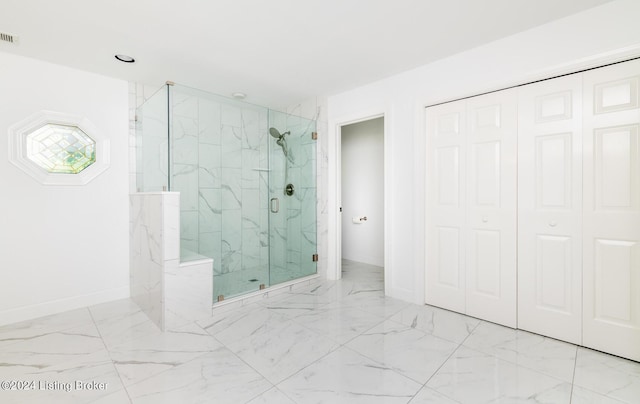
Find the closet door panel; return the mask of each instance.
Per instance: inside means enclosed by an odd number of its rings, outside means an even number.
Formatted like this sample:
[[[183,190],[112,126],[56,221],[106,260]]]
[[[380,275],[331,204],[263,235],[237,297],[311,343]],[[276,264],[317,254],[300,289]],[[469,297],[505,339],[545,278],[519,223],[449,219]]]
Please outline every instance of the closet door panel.
[[[465,199],[465,163],[466,159],[465,134],[465,101],[460,101],[429,108],[426,115],[428,152],[427,157],[428,164],[427,183],[427,213],[426,217],[427,239],[426,254],[427,258],[426,285],[426,303],[460,312],[465,311],[465,268],[464,245],[466,236],[464,227],[465,221],[464,203]]]
[[[512,327],[516,327],[516,155],[517,151],[516,90],[505,90],[494,93],[471,98],[467,102],[467,187],[466,202],[467,212],[466,267],[467,271],[466,288],[466,314]]]
[[[518,328],[549,336],[577,344],[581,344],[582,244],[582,219],[581,215],[582,195],[582,76],[577,74],[525,86],[518,89]]]
[[[640,361],[640,133],[640,109],[638,91],[640,80],[640,61],[633,61],[590,71],[584,74],[585,89],[584,190],[584,296],[583,345]]]

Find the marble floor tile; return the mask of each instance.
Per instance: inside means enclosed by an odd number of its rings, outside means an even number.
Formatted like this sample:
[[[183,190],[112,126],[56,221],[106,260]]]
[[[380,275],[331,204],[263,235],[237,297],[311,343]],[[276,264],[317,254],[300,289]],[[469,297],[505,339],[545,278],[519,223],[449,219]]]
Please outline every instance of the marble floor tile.
[[[209,319],[199,321],[198,324],[210,334],[214,336],[221,342],[225,344],[229,344],[249,337],[257,333],[266,332],[290,321],[287,317],[261,305],[255,303],[236,310],[214,315]]]
[[[602,394],[626,403],[640,403],[640,363],[606,354],[585,348],[578,348],[575,371],[574,384]]]
[[[387,318],[396,314],[401,310],[409,306],[409,303],[382,295],[378,296],[366,296],[354,298],[347,297],[326,306],[327,308],[342,307],[356,308],[382,317]]]
[[[384,268],[370,264],[366,264],[354,261],[343,259],[342,262],[342,279],[347,280],[363,282],[376,282],[382,285],[384,281]]]
[[[373,404],[378,403],[393,404],[407,403],[418,391],[422,385],[351,350],[343,347],[335,351],[289,378],[277,386],[285,394],[299,404],[308,404],[360,403]]]
[[[425,387],[419,391],[409,403],[410,404],[458,404],[458,402],[451,399],[445,396],[438,392],[427,387]]]
[[[0,369],[0,378],[5,381],[14,378],[24,378],[44,372],[51,368],[68,364],[71,366],[96,352],[104,350],[104,344],[93,322],[89,324],[62,331],[43,332],[39,335],[26,338],[19,342],[4,342],[8,345],[0,344],[0,354],[2,365]]]
[[[461,403],[479,404],[484,403],[523,403],[527,402],[538,403],[563,403],[570,404],[571,384],[562,381],[497,358],[493,356],[469,349],[461,346],[455,353],[429,381],[426,386]]]
[[[57,389],[26,391],[0,391],[0,403],[87,404],[190,403],[242,404],[371,403],[451,404],[456,403],[503,403],[640,404],[640,363],[624,359],[522,331],[518,331],[431,306],[415,305],[385,297],[383,268],[346,261],[341,281],[314,280],[273,296],[261,296],[253,302],[240,301],[224,306],[210,317],[164,333],[131,300],[125,299],[15,324],[0,327],[0,379],[56,383]],[[66,384],[76,381],[106,383],[105,390],[65,390]]]
[[[268,299],[260,304],[272,311],[286,316],[292,318],[302,314],[308,313],[324,309],[334,303],[329,303],[318,301],[306,295],[295,296],[291,294],[287,294],[283,299]]]
[[[574,345],[521,330],[517,330],[486,322],[482,322],[464,342],[465,346],[484,353],[490,354],[504,360],[535,370],[571,383],[573,378],[577,347]]]
[[[6,325],[0,327],[0,346],[6,346],[12,343],[23,341],[29,338],[33,338],[45,333],[50,333],[64,330],[92,323],[92,319],[87,308],[73,310],[62,313],[39,318],[32,320]]]
[[[297,304],[301,303],[319,305],[332,303],[338,301],[343,295],[343,287],[341,282],[337,281],[329,281],[301,290],[289,292],[282,295],[278,300],[279,304],[284,302]]]
[[[149,404],[202,403],[231,404],[244,403],[271,389],[273,385],[226,348],[220,348],[215,351],[178,366],[128,387],[127,390],[133,404]]]
[[[131,404],[128,394],[124,389],[119,391],[102,397],[90,402],[90,404]]]
[[[571,404],[620,404],[624,402],[603,395],[581,387],[574,385],[572,389],[572,393]],[[637,402],[640,402],[640,398],[639,396]]]
[[[124,299],[89,307],[89,310],[104,342],[108,348],[119,345],[124,342],[132,340],[140,337],[161,333],[161,331],[137,305],[130,299]]]
[[[353,299],[360,298],[379,297],[384,296],[384,285],[379,282],[371,282],[373,281],[366,282],[354,280],[344,279],[338,284],[342,299],[349,298]]]
[[[389,319],[433,335],[442,338],[458,343],[462,343],[480,323],[480,320],[450,311],[431,306],[423,305],[410,305],[399,312]]]
[[[124,391],[124,387],[107,351],[103,347],[101,350],[87,354],[79,354],[74,358],[66,361],[45,366],[41,369],[31,370],[28,373],[3,377],[3,380],[11,379],[16,380],[33,381],[35,389],[28,391],[0,391],[0,400],[3,404],[16,403],[76,404],[90,403],[114,393]],[[101,388],[94,388],[93,382],[103,384]]]
[[[220,348],[222,344],[196,324],[191,324],[175,330],[158,334],[154,333],[148,336],[143,336],[127,342],[110,349],[110,355],[124,384],[128,386],[167,370],[181,365],[194,359]]]
[[[458,344],[430,335],[410,327],[391,321],[385,322],[367,331],[349,342],[346,346],[386,367],[391,369],[422,384],[426,383],[431,377],[457,348]]]
[[[276,388],[273,388],[250,401],[246,404],[297,404],[283,393],[283,392]]]
[[[318,333],[326,336],[341,344],[345,343],[369,329],[380,323],[385,318],[354,308],[340,308],[324,309],[306,313],[294,317],[294,321]]]
[[[292,321],[280,323],[277,328],[270,327],[238,341],[227,345],[227,347],[271,382],[276,384],[307,366],[337,348],[339,344],[328,338]]]

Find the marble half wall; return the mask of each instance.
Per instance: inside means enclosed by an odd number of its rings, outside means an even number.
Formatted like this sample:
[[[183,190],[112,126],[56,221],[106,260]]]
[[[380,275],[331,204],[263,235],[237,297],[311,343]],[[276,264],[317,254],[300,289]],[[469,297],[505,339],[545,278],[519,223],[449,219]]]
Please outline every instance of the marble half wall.
[[[151,193],[134,193],[130,195],[130,269],[131,297],[158,327],[164,330],[169,330],[210,315],[213,302],[213,260],[206,259],[180,266],[180,194],[176,192],[153,192]]]

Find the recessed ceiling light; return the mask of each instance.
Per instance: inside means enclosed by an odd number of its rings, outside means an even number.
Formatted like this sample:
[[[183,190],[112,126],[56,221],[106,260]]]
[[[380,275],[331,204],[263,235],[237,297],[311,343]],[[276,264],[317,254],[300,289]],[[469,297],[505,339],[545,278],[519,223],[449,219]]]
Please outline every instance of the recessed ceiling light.
[[[133,57],[125,55],[120,54],[116,54],[115,57],[118,60],[125,63],[134,63],[135,61],[135,59]]]
[[[241,92],[235,92],[231,95],[236,99],[237,99],[241,100],[246,98],[246,94]]]

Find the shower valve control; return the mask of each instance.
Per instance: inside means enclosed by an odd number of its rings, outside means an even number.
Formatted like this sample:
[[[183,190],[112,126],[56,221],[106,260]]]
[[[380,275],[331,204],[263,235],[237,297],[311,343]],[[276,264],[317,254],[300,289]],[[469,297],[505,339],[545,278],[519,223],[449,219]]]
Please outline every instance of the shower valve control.
[[[294,194],[295,190],[293,184],[287,184],[285,188],[285,193],[286,195],[291,196]]]

